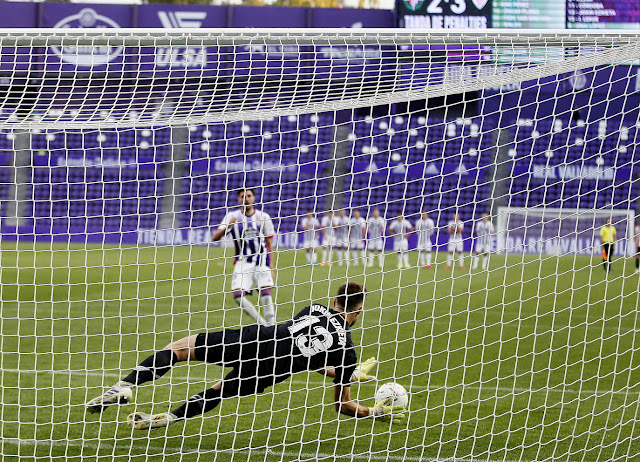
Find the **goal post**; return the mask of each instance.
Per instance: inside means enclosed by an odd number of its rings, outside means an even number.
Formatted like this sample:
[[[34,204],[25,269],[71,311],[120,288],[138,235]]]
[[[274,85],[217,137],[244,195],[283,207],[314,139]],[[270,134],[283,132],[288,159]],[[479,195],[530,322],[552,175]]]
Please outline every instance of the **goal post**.
[[[614,255],[629,257],[635,255],[637,247],[634,242],[634,227],[636,211],[612,208],[608,210],[557,208],[546,207],[537,208],[499,207],[497,212],[496,223],[497,252],[509,254],[531,254],[563,256],[600,256],[602,252],[600,236],[600,230],[610,218],[617,231],[617,240],[618,244]]]
[[[637,338],[640,277],[635,248],[640,198],[640,35],[633,31],[304,29],[64,29],[0,29],[0,142],[0,459],[65,461],[92,459],[123,461],[215,460],[486,461],[631,461],[640,458],[640,351]],[[180,363],[152,383],[134,388],[131,405],[111,406],[100,415],[88,414],[86,403],[135,371],[150,371],[146,358],[174,341],[205,332],[245,328],[274,305],[277,323],[287,322],[312,303],[332,307],[338,286],[348,281],[362,283],[367,291],[362,313],[350,330],[358,362],[377,357],[376,380],[351,383],[351,398],[371,408],[377,388],[392,381],[407,389],[409,405],[404,424],[336,414],[333,379],[314,372],[297,373],[254,396],[224,397],[214,410],[151,432],[132,429],[126,422],[131,412],[166,413],[208,389],[229,372],[214,364]],[[609,217],[616,228],[615,258],[603,272],[600,260],[600,230]],[[298,341],[306,352],[328,345],[324,326]],[[246,224],[249,189],[254,195],[258,224]],[[243,227],[213,242],[213,236],[234,226],[239,216]],[[265,264],[245,261],[263,249]]]

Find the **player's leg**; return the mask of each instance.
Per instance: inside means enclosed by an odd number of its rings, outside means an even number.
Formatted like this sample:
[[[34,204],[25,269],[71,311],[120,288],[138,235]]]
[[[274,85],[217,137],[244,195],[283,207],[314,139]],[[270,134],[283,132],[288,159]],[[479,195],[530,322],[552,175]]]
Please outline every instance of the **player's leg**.
[[[234,267],[232,279],[232,290],[234,299],[241,309],[259,324],[266,325],[266,320],[259,314],[258,310],[255,306],[248,298],[249,293],[255,288],[259,279],[256,274],[256,265],[252,263],[237,261]]]
[[[310,244],[305,244],[304,247],[304,256],[306,257],[307,261],[307,265],[310,265],[311,263],[311,247],[308,245]]]
[[[480,257],[481,253],[479,248],[476,248],[476,251],[473,257],[472,265],[472,269],[474,270],[478,269]]]
[[[432,266],[432,250],[433,249],[429,248],[425,250],[425,263],[427,268],[430,269]]]
[[[183,404],[172,411],[154,415],[143,412],[135,412],[127,417],[127,421],[135,430],[146,430],[152,428],[162,428],[185,419],[198,416],[215,409],[222,400],[222,397],[229,397],[238,396],[240,383],[238,377],[238,369],[234,368],[222,381],[217,383],[212,387],[194,395]],[[232,361],[238,357],[240,347],[239,330],[200,334],[196,341],[197,346],[193,351],[197,359],[222,365],[227,361]]]
[[[611,272],[611,269],[613,260],[613,256],[615,249],[615,244],[610,242],[607,254],[608,258],[608,272]]]
[[[403,265],[406,269],[410,267],[409,262],[409,256],[408,241],[404,241],[402,247]]]
[[[260,298],[266,325],[274,325],[276,321],[276,312],[272,296],[272,287],[275,285],[273,280],[271,268],[265,265],[261,265],[256,268],[255,275],[256,279],[255,283],[259,290]]]
[[[482,257],[482,268],[483,270],[487,270],[488,269],[489,257],[489,253],[487,252],[485,252]]]
[[[635,257],[635,263],[636,273],[640,273],[640,245],[637,249],[637,251]]]
[[[132,389],[137,386],[153,381],[162,377],[178,362],[192,360],[196,359],[195,355],[196,335],[192,335],[171,343],[161,350],[148,357],[137,366],[124,378],[108,390],[102,395],[95,398],[86,403],[87,411],[94,413],[98,413],[103,411],[107,407],[114,404],[127,404],[132,398]]]
[[[461,269],[465,269],[464,262],[464,255],[463,251],[464,251],[462,243],[458,243],[456,251],[458,252],[458,258],[459,266]]]
[[[449,246],[447,258],[446,265],[445,269],[450,269],[454,258],[454,253],[451,247],[451,244],[449,244]]]

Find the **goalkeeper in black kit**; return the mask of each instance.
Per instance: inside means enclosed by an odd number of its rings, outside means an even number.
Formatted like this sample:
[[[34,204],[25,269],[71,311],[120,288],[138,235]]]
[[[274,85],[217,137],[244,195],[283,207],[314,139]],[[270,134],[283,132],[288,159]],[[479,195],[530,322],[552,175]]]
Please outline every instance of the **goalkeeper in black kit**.
[[[366,374],[378,363],[373,357],[358,366],[355,348],[351,339],[350,328],[362,314],[365,290],[361,284],[350,282],[339,287],[332,309],[316,303],[305,308],[290,321],[274,326],[252,325],[241,328],[193,335],[171,343],[146,359],[123,379],[103,394],[89,401],[86,405],[88,412],[101,412],[112,404],[125,404],[132,399],[132,388],[163,377],[175,364],[184,361],[203,361],[232,369],[223,380],[203,392],[196,394],[171,412],[152,415],[142,412],[131,413],[127,421],[135,429],[162,428],[181,420],[201,415],[214,409],[224,398],[248,396],[259,393],[299,372],[314,371],[333,378],[335,408],[339,413],[356,417],[372,417],[385,420],[402,421],[406,410],[403,406],[391,406],[392,398],[381,402],[370,408],[358,404],[351,399],[350,382],[376,379]]]

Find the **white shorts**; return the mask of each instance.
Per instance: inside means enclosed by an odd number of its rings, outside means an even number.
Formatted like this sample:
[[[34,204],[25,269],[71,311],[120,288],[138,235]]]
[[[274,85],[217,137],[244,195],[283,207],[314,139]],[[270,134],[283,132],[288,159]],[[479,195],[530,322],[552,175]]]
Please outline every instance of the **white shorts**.
[[[376,251],[380,251],[384,250],[384,243],[383,239],[379,238],[380,239],[372,239],[368,241],[367,246],[368,250]]]
[[[242,260],[237,260],[234,266],[232,281],[232,291],[240,291],[240,290],[248,292],[253,290],[273,287],[274,285],[271,269],[265,265],[257,265],[253,263],[246,262]]]
[[[303,241],[303,248],[306,249],[314,249],[318,247],[319,247],[319,242],[316,240],[312,240],[314,241]]]
[[[459,241],[454,241],[452,242],[450,241],[447,246],[448,253],[449,252],[455,252],[462,253],[463,251],[463,242]]]
[[[408,241],[406,240],[401,240],[403,241],[395,242],[394,243],[394,251],[399,252],[404,252],[408,251]]]
[[[335,247],[336,243],[336,242],[335,238],[328,237],[324,237],[322,242],[322,246],[327,247]]]
[[[364,250],[365,246],[365,245],[364,241],[360,240],[356,241],[351,241],[350,244],[350,249],[355,250]]]
[[[475,247],[475,252],[478,253],[489,253],[491,250],[491,245],[489,244],[476,244]]]
[[[418,246],[417,250],[420,252],[432,252],[432,244],[428,245]]]

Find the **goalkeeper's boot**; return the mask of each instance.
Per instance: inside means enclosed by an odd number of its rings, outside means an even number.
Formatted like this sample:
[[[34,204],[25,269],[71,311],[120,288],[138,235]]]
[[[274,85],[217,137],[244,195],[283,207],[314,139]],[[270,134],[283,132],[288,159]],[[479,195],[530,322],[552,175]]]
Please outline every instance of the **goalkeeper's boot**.
[[[119,385],[115,385],[102,395],[92,399],[88,402],[86,404],[87,411],[91,413],[101,413],[106,408],[115,404],[128,404],[132,399],[132,388],[130,387]]]
[[[166,427],[180,420],[177,416],[170,412],[152,415],[144,412],[136,412],[129,415],[127,419],[127,422],[132,428],[137,430],[154,429]]]

